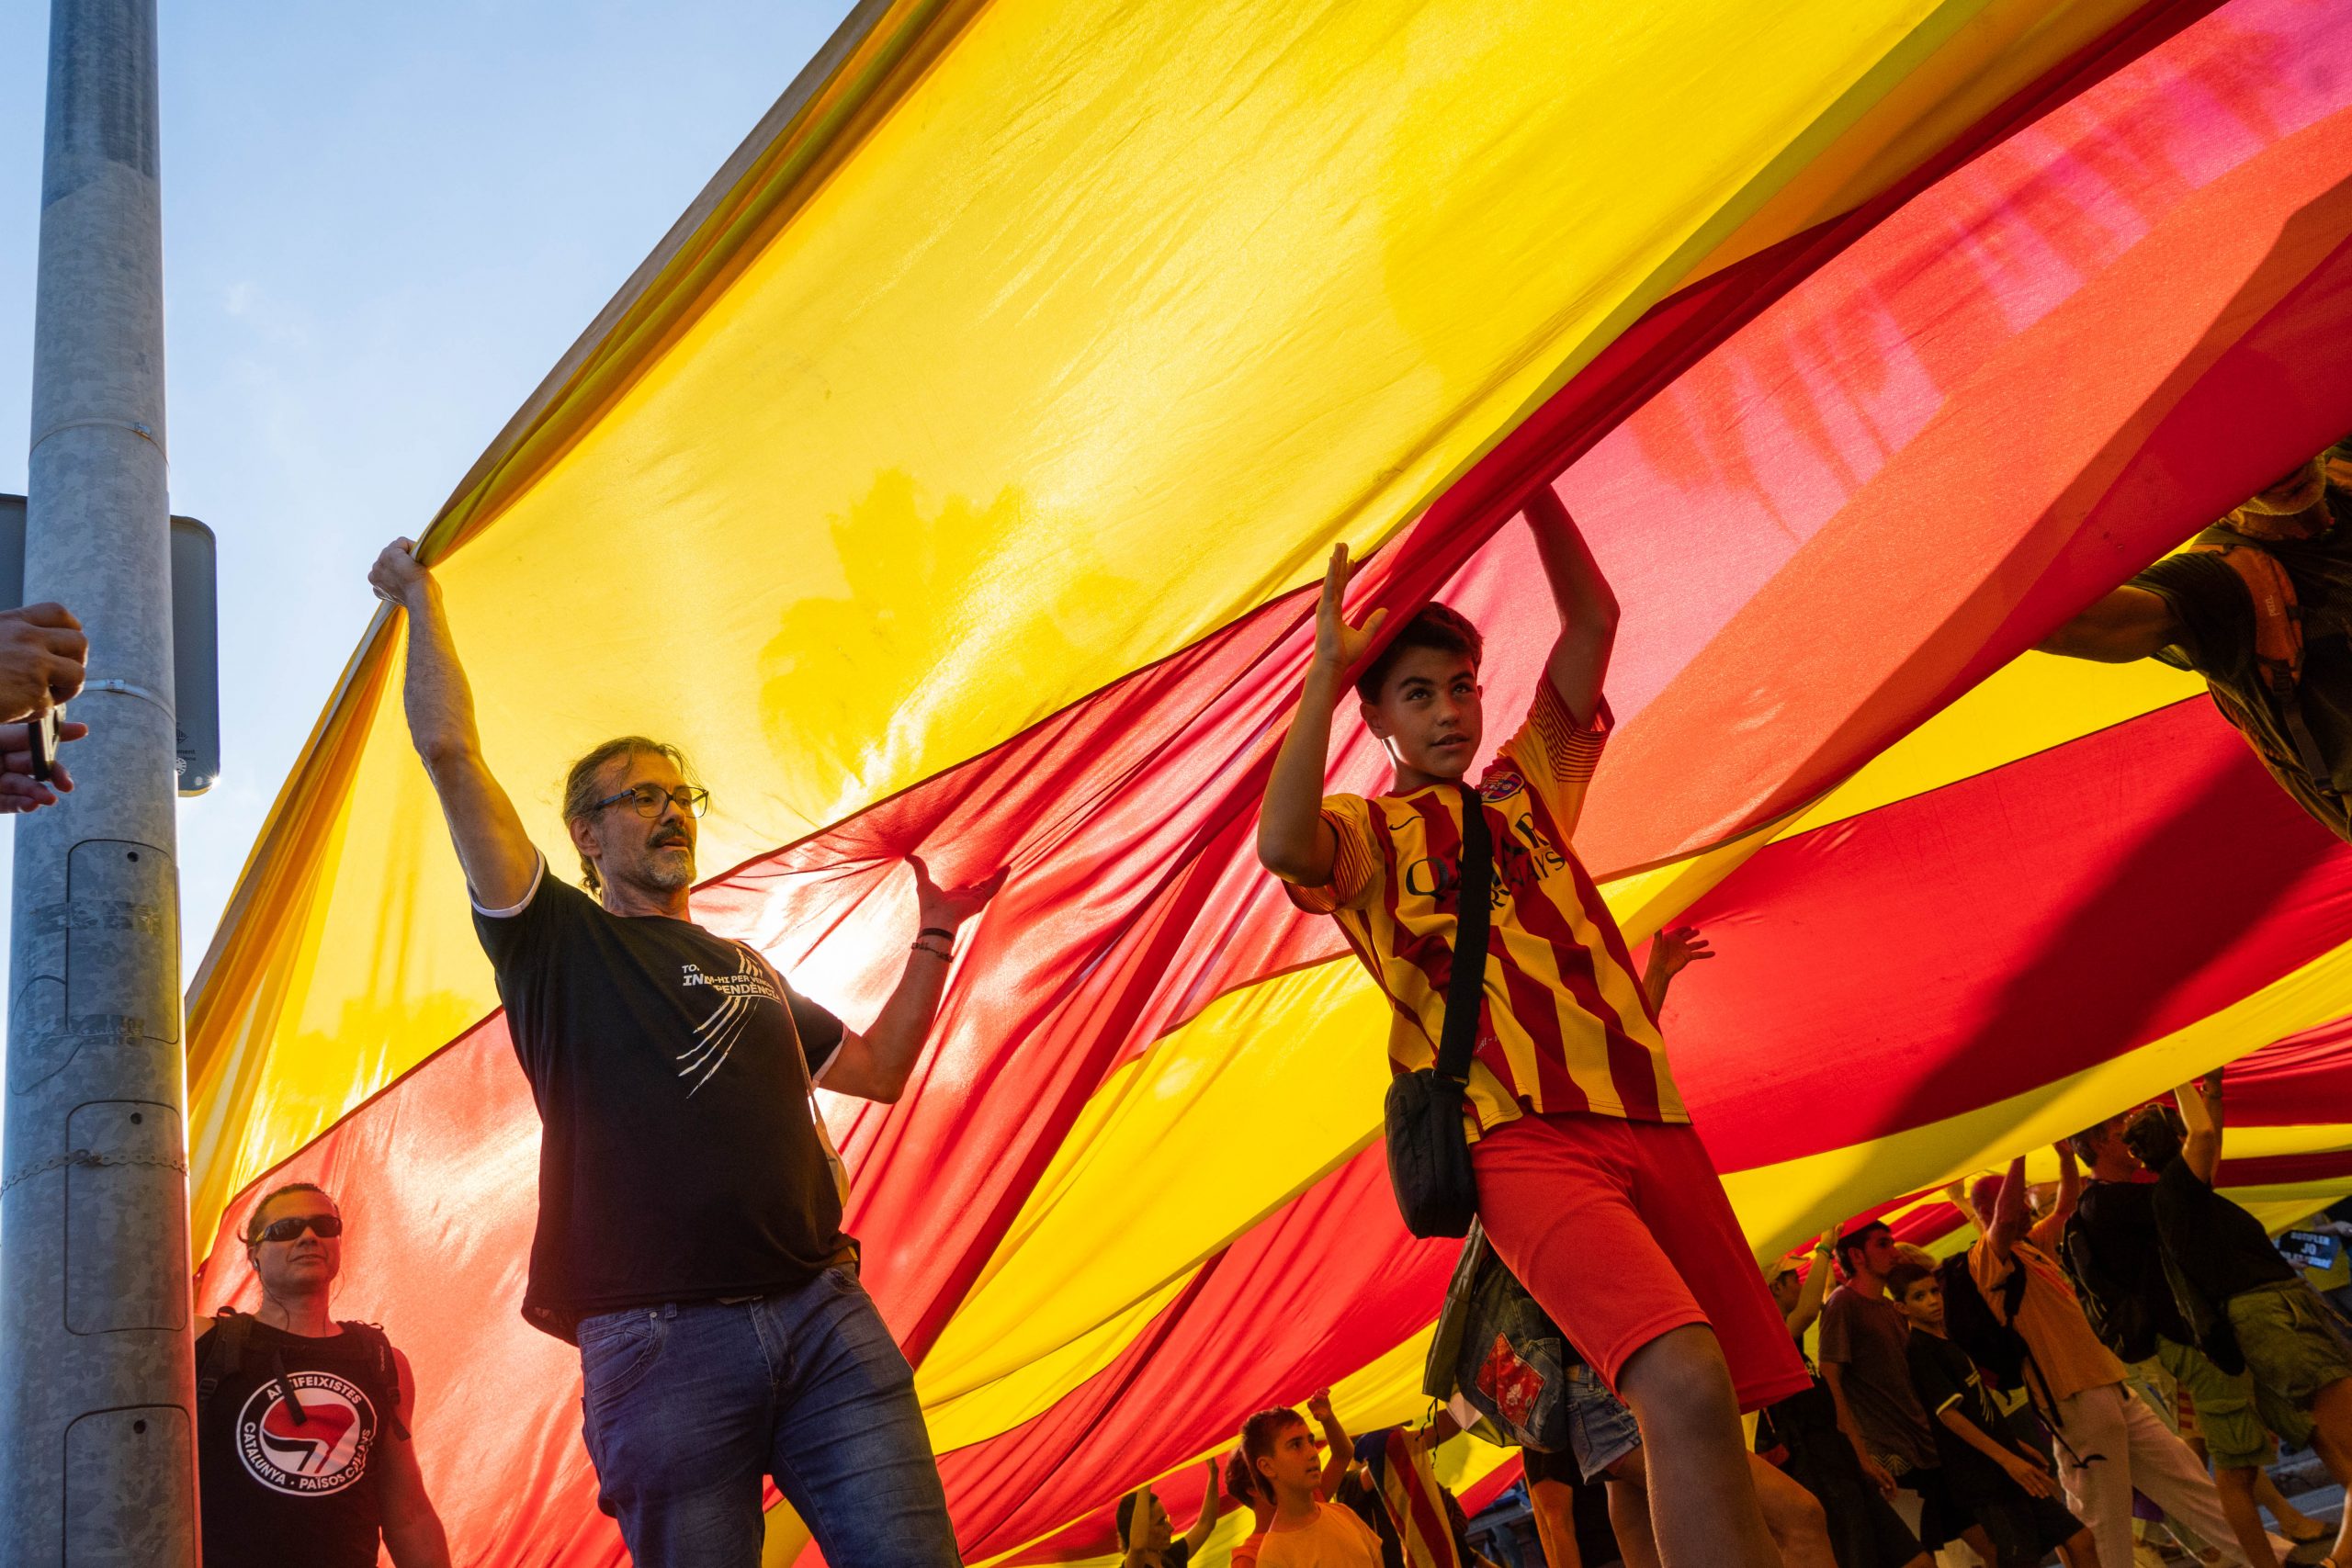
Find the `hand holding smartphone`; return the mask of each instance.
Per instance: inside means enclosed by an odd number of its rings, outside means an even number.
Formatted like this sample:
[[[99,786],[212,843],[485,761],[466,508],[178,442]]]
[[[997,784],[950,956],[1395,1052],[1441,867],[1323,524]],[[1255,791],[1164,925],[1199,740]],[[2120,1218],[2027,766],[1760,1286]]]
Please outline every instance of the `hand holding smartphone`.
[[[54,705],[27,723],[30,774],[36,782],[46,784],[52,780],[59,744],[59,730],[65,716],[62,705]]]

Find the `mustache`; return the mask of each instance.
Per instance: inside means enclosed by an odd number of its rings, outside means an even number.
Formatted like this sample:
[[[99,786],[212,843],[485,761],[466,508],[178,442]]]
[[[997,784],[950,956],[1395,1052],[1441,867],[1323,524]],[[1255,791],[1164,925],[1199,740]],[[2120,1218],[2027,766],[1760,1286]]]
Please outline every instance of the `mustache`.
[[[689,845],[691,840],[684,829],[673,827],[658,832],[650,842],[650,847],[659,848],[673,844]]]

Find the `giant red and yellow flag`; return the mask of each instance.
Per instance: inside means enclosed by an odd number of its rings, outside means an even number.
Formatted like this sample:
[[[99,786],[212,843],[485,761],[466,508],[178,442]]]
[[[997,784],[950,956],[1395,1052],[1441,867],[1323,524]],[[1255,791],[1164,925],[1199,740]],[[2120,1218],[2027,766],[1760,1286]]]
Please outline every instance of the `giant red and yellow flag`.
[[[1448,599],[1486,627],[1493,734],[1526,705],[1552,623],[1515,511],[1532,485],[1555,484],[1612,579],[1625,615],[1608,693],[1619,718],[1579,845],[1636,941],[1675,915],[1703,922],[1724,955],[1679,982],[1665,1023],[1684,1092],[1758,1248],[2039,1143],[2223,1060],[2352,1017],[2352,863],[2277,792],[2185,676],[2026,654],[2054,624],[2352,423],[2352,16],[2333,0],[1659,0],[1645,3],[869,0],[853,17],[463,483],[425,536],[474,684],[489,758],[559,868],[563,767],[608,734],[648,731],[682,743],[714,790],[696,918],[747,940],[854,1023],[879,1005],[912,927],[910,852],[950,879],[1012,872],[959,955],[932,1044],[900,1104],[826,1103],[852,1168],[866,1280],[911,1359],[967,1556],[1075,1561],[1107,1551],[1114,1499],[1221,1448],[1248,1411],[1328,1382],[1359,1430],[1408,1417],[1449,1249],[1404,1237],[1376,1162],[1383,1007],[1329,926],[1295,912],[1253,863],[1254,801],[1311,641],[1311,584],[1334,541],[1367,557],[1359,604]],[[400,718],[401,626],[371,626],[254,851],[190,1003],[198,1234],[227,1235],[261,1184],[300,1173],[341,1193],[351,1225],[340,1314],[380,1319],[416,1363],[424,1467],[465,1563],[618,1562],[577,1434],[576,1362],[517,1317],[538,1133],[435,807]],[[2351,1113],[2268,1129],[2255,1161],[2340,1153]],[[1382,759],[1343,721],[1334,784],[1376,788]],[[200,1282],[206,1305],[249,1289],[236,1247],[215,1245]],[[1445,1460],[1454,1482],[1503,1474],[1490,1450]],[[2293,1163],[2272,1172],[2307,1196],[2339,1178]]]

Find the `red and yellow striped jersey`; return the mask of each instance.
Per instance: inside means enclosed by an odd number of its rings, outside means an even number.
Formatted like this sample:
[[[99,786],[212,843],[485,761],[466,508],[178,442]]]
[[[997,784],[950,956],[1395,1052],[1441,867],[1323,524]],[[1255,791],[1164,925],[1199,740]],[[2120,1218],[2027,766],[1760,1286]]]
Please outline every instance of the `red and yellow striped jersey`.
[[[1689,1121],[1668,1065],[1658,1027],[1634,974],[1623,936],[1571,847],[1571,837],[1609,727],[1605,706],[1591,725],[1579,725],[1546,679],[1526,721],[1500,750],[1477,786],[1493,846],[1495,887],[1481,1021],[1467,1092],[1482,1129],[1535,1111],[1584,1111],[1669,1123]],[[1455,886],[1462,837],[1460,795],[1451,786],[1433,786],[1401,795],[1326,797],[1321,808],[1339,842],[1329,886],[1286,889],[1300,908],[1333,914],[1393,1005],[1390,1061],[1399,1074],[1430,1065],[1442,1032],[1458,906]]]
[[[1373,1462],[1366,1464],[1395,1533],[1407,1568],[1463,1568],[1443,1493],[1419,1434],[1399,1427],[1387,1429]]]

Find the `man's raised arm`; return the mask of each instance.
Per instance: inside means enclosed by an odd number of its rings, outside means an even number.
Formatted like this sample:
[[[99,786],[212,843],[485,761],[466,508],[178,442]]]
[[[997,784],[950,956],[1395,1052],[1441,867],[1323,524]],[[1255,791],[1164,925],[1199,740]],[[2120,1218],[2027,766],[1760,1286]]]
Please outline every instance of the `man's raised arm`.
[[[1338,848],[1333,831],[1321,817],[1321,805],[1332,714],[1341,674],[1364,653],[1387,613],[1376,609],[1361,627],[1351,627],[1344,618],[1342,601],[1350,570],[1345,544],[1334,547],[1318,602],[1316,649],[1294,717],[1275,759],[1262,803],[1257,846],[1261,864],[1279,878],[1302,886],[1322,886],[1331,879]]]
[[[2028,1213],[2024,1156],[2018,1156],[2011,1163],[1986,1227],[1986,1238],[1992,1256],[2005,1264],[2011,1260],[2015,1244],[2025,1236]]]
[[[955,935],[1002,886],[1008,873],[1002,868],[979,883],[950,889],[938,887],[921,856],[909,856],[918,897],[919,931],[899,983],[872,1025],[862,1033],[848,1030],[818,1081],[828,1090],[889,1104],[899,1100],[930,1034],[945,984]]]
[[[382,550],[368,576],[377,595],[406,612],[409,625],[403,704],[413,739],[437,794],[473,899],[484,910],[510,909],[529,898],[537,871],[537,853],[509,798],[485,764],[476,728],[471,694],[456,650],[437,582],[413,555],[413,541],[401,537]]]
[[[2218,1069],[2175,1092],[2188,1132],[2181,1155],[2194,1175],[2209,1187],[2215,1184],[2222,1141],[2222,1099],[2221,1073]]]
[[[1555,689],[1579,725],[1591,725],[1597,714],[1619,617],[1618,604],[1594,557],[1558,496],[1548,484],[1538,488],[1523,508],[1562,623],[1562,630],[1549,656],[1545,671]]]
[[[2151,657],[2183,636],[2178,617],[2165,597],[2143,588],[2127,585],[2115,588],[2035,645],[2041,652],[2096,661],[2122,662]]]

